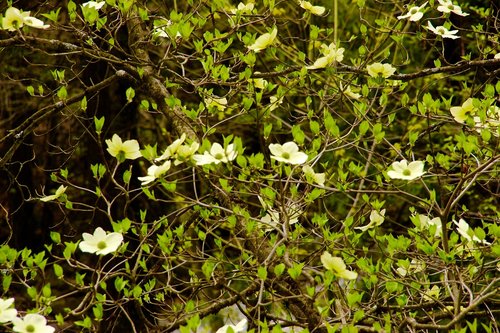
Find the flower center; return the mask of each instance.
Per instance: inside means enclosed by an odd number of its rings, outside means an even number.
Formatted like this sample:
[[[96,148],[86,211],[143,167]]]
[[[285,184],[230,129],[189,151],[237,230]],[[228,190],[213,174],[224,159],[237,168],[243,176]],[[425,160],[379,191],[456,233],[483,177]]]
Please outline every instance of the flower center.
[[[454,5],[450,3],[451,4],[448,4],[447,8],[450,10],[454,10]]]
[[[17,28],[16,29],[20,27],[20,21],[16,19],[15,20],[11,20],[13,21],[11,22],[13,27]]]
[[[411,170],[407,169],[403,170],[403,175],[406,176],[410,176],[411,174]]]
[[[104,241],[99,241],[97,244],[97,248],[100,250],[102,250],[106,248],[107,246],[106,242]]]
[[[224,155],[223,153],[217,153],[214,157],[218,160],[219,160],[223,159]]]
[[[284,152],[283,151],[282,156],[284,159],[289,159],[290,157],[290,153],[286,152]]]
[[[27,333],[28,332],[35,332],[35,328],[34,325],[30,324],[25,327]]]
[[[409,13],[412,15],[418,13],[418,8],[414,8],[416,7],[412,8],[409,10]]]
[[[445,28],[443,27],[438,27],[436,30],[439,35],[444,35],[446,32]]]

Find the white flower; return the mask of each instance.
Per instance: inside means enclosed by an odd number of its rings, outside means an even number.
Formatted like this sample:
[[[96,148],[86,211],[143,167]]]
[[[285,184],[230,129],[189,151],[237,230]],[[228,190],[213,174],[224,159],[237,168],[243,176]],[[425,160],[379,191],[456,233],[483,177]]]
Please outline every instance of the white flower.
[[[178,148],[182,145],[186,138],[186,134],[184,132],[179,139],[177,139],[170,144],[165,150],[161,156],[155,159],[156,162],[171,158],[176,155]]]
[[[498,53],[494,55],[494,59],[500,59],[500,53]]]
[[[336,62],[341,62],[345,56],[343,54],[345,50],[344,48],[337,48],[336,43],[332,43],[327,46],[325,44],[321,45],[322,52],[324,56],[319,58],[315,61],[313,65],[305,67],[308,69],[313,69],[324,68]]]
[[[28,314],[23,318],[14,318],[11,322],[15,325],[12,327],[13,332],[22,333],[51,333],[55,331],[55,328],[47,325],[47,322],[45,317],[41,315],[37,314]]]
[[[270,144],[269,147],[271,154],[272,154],[271,159],[274,159],[278,161],[295,165],[299,165],[304,163],[308,160],[308,156],[305,152],[300,152],[298,147],[295,142],[287,142],[283,145],[279,144]]]
[[[98,10],[100,9],[104,6],[106,2],[104,1],[89,1],[82,4],[83,7],[95,8],[93,9]]]
[[[427,230],[431,228],[431,227],[435,227],[434,237],[441,237],[442,235],[442,223],[440,218],[438,217],[431,219],[426,215],[422,214],[417,215],[411,218],[417,220],[418,220],[418,224],[420,229],[422,230],[427,229]]]
[[[463,13],[460,6],[454,5],[451,0],[438,0],[440,6],[437,7],[437,10],[444,13],[448,13],[452,12],[456,14],[462,16],[466,16],[470,14],[466,13]]]
[[[397,268],[396,270],[398,274],[404,277],[405,276],[409,273],[413,273],[412,274],[421,272],[425,269],[426,265],[425,262],[420,261],[415,259],[412,259],[409,265],[409,266],[404,265]]]
[[[4,16],[2,20],[2,27],[4,30],[15,31],[23,26],[25,17],[28,17],[30,13],[29,11],[25,12],[23,12],[18,9],[14,7],[9,7],[5,12]]]
[[[380,225],[384,222],[386,209],[384,209],[379,212],[376,210],[372,210],[370,214],[370,223],[365,226],[357,227],[354,228],[357,229],[364,231],[376,227]]]
[[[268,231],[272,230],[281,224],[281,215],[285,215],[288,220],[288,224],[291,225],[297,223],[302,213],[299,205],[293,201],[289,201],[286,206],[286,210],[281,213],[268,205],[259,195],[258,197],[259,201],[266,212],[266,215],[261,218],[261,221],[265,224],[270,226],[264,230]]]
[[[456,107],[452,107],[451,106],[450,111],[456,121],[460,123],[465,123],[468,114],[472,114],[474,111],[473,100],[472,98],[468,98],[462,105],[463,106]]]
[[[490,243],[483,239],[483,240],[479,239],[475,234],[466,221],[460,218],[459,222],[453,221],[454,224],[457,225],[457,232],[464,238],[469,242],[476,242],[481,243],[485,245],[491,245],[491,243]]]
[[[420,177],[425,174],[424,167],[425,162],[421,161],[414,161],[409,163],[404,159],[400,161],[396,161],[392,163],[392,169],[387,172],[388,176],[392,179],[412,180]]]
[[[46,202],[55,200],[61,196],[63,194],[64,194],[67,188],[66,186],[60,185],[56,191],[55,194],[46,196],[39,199],[42,200],[40,201]]]
[[[17,315],[17,310],[11,306],[14,302],[14,298],[10,298],[8,299],[0,299],[0,324],[11,322]]]
[[[254,8],[254,3],[249,3],[245,5],[244,3],[240,2],[236,8],[231,9],[231,13],[234,14],[240,13],[241,14],[246,14],[251,13]]]
[[[107,150],[109,154],[118,159],[118,161],[122,162],[126,159],[136,159],[142,156],[140,150],[139,143],[135,140],[127,140],[123,142],[121,138],[116,134],[114,134],[111,140],[105,140],[108,147]]]
[[[449,30],[443,26],[439,26],[435,27],[432,25],[430,21],[428,21],[428,29],[434,33],[435,34],[442,37],[443,38],[447,38],[456,39],[461,37],[455,35],[459,31],[457,30]]]
[[[175,155],[174,165],[178,165],[190,159],[200,146],[198,142],[192,142],[191,145],[186,144],[179,146]]]
[[[312,167],[308,165],[304,165],[302,169],[304,173],[304,174],[308,180],[312,181],[319,185],[324,186],[325,180],[325,173],[315,173]]]
[[[143,186],[148,184],[163,176],[170,168],[171,166],[171,161],[167,161],[161,165],[152,165],[148,168],[147,172],[147,176],[142,177],[138,177],[138,180],[141,181],[141,185]]]
[[[119,247],[123,241],[123,237],[121,233],[114,232],[106,233],[101,227],[95,228],[94,235],[87,233],[82,233],[83,240],[79,244],[79,249],[83,252],[93,253],[99,255],[105,255],[116,251]]]
[[[273,44],[276,37],[278,31],[276,27],[274,27],[272,31],[270,33],[266,33],[257,38],[255,42],[252,45],[248,46],[248,49],[253,51],[255,52],[259,52]]]
[[[269,101],[269,105],[268,107],[270,111],[272,111],[276,109],[277,107],[283,103],[283,97],[277,98],[279,97],[272,95],[274,96],[270,96]]]
[[[237,151],[235,151],[234,144],[229,144],[225,149],[218,143],[213,143],[210,151],[205,151],[204,154],[196,154],[192,157],[197,165],[204,165],[213,163],[218,164],[222,162],[226,163],[235,159],[237,155]]]
[[[343,91],[344,94],[349,97],[356,100],[360,98],[362,95],[353,91],[352,92],[351,86],[347,86]],[[342,86],[341,84],[341,88],[342,90]]]
[[[248,323],[246,318],[244,319],[243,319],[236,325],[231,325],[227,324],[223,326],[216,331],[216,333],[227,333],[229,328],[232,328],[233,332],[233,333],[237,333],[246,332]]]
[[[211,96],[213,97],[208,97],[204,99],[204,101],[207,107],[210,108],[215,108],[220,111],[224,111],[227,106],[228,102],[226,98],[224,96],[223,98],[215,96]]]
[[[48,25],[44,24],[44,22],[34,17],[28,16],[24,18],[24,23],[29,26],[34,28],[41,29],[46,29],[50,27],[50,25]]]
[[[324,267],[328,270],[332,271],[337,277],[342,278],[348,280],[352,280],[356,279],[358,275],[357,272],[347,270],[346,266],[342,258],[338,257],[333,257],[330,253],[325,251],[321,256],[321,261]]]
[[[411,21],[418,21],[423,17],[423,13],[422,9],[426,6],[428,2],[425,2],[423,5],[419,6],[414,6],[410,8],[406,14],[402,15],[397,17],[398,20],[404,19],[408,19],[407,18]]]
[[[323,15],[326,9],[322,6],[313,6],[310,2],[302,0],[297,1],[299,2],[300,7],[310,12],[315,15]]]
[[[394,74],[396,70],[391,64],[374,63],[367,66],[367,70],[369,75],[375,78],[381,77],[386,78],[388,78]]]

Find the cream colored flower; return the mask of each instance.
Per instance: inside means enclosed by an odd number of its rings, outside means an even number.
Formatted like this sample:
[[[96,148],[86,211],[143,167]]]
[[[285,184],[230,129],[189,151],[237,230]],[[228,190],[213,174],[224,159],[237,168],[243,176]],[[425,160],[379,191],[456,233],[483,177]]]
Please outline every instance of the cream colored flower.
[[[248,49],[255,52],[259,52],[264,49],[272,45],[274,42],[276,38],[278,30],[275,26],[272,31],[270,33],[266,33],[257,38],[255,42],[252,45],[248,46]]]
[[[302,0],[297,1],[299,2],[300,7],[308,11],[312,14],[320,16],[321,15],[323,15],[326,9],[322,6],[315,6],[310,3],[310,2]]]
[[[336,43],[332,43],[327,46],[325,44],[321,45],[323,57],[318,58],[313,65],[305,67],[308,69],[315,69],[324,68],[333,64],[336,62],[341,62],[345,56],[343,54],[345,50],[344,48],[337,48],[335,44]]]
[[[177,150],[176,154],[174,155],[175,159],[174,161],[174,165],[178,165],[189,160],[196,152],[199,148],[199,146],[200,146],[198,142],[192,142],[190,145],[186,144],[180,146]]]
[[[224,111],[226,109],[228,102],[226,98],[225,97],[221,97],[213,96],[211,97],[207,97],[204,99],[205,105],[209,108],[215,108],[220,111]]]
[[[370,214],[370,221],[367,225],[359,227],[355,227],[355,229],[358,229],[362,231],[365,231],[369,229],[374,228],[381,225],[384,222],[386,209],[384,209],[380,211],[380,212],[376,210],[372,210]]]
[[[82,234],[83,240],[79,244],[79,249],[83,252],[93,253],[99,255],[105,255],[116,251],[119,247],[123,241],[123,234],[115,232],[106,233],[101,227],[95,229],[94,234],[84,233]]]
[[[44,202],[52,201],[57,199],[63,194],[64,194],[67,188],[66,186],[60,185],[56,191],[55,194],[46,196],[45,197],[41,197],[40,200]]]
[[[476,242],[481,243],[485,245],[491,245],[491,243],[490,243],[483,239],[483,240],[479,239],[472,229],[470,227],[466,221],[460,218],[459,222],[453,220],[453,222],[457,227],[457,232],[464,238],[469,242]]]
[[[14,298],[10,298],[8,299],[0,299],[0,324],[2,324],[10,322],[17,316],[17,311],[15,308],[11,307],[14,302]]]
[[[181,145],[182,145],[186,138],[186,134],[184,132],[179,139],[177,139],[170,144],[165,150],[160,157],[156,158],[155,161],[158,162],[166,159],[173,158],[177,153],[177,151]]]
[[[388,176],[393,179],[412,180],[420,177],[425,173],[424,168],[425,162],[421,161],[415,161],[408,163],[405,159],[393,162],[391,166],[393,168],[387,172]]]
[[[456,107],[452,107],[451,106],[450,111],[455,120],[456,121],[460,123],[465,123],[466,119],[467,119],[468,115],[472,115],[474,112],[473,100],[472,98],[468,98],[462,105],[463,106]]]
[[[30,13],[29,11],[25,12],[23,12],[18,9],[14,7],[9,7],[6,11],[2,20],[2,27],[4,30],[15,31],[20,28],[23,27],[25,17],[28,17]]]
[[[12,331],[19,333],[51,333],[55,331],[55,328],[51,327],[52,326],[47,325],[47,321],[45,317],[39,314],[33,314],[29,313],[31,314],[27,314],[22,318],[15,318],[12,320],[13,326]]]
[[[342,258],[338,257],[333,257],[329,252],[325,251],[321,256],[321,261],[324,267],[328,270],[332,271],[337,277],[342,278],[348,280],[352,280],[356,279],[358,275],[357,272],[347,270],[346,266]]]
[[[374,63],[372,64],[367,66],[367,70],[369,75],[375,78],[381,77],[386,78],[388,78],[394,74],[396,70],[391,64]]]
[[[430,21],[428,21],[428,25],[427,28],[435,34],[442,37],[443,38],[447,38],[456,39],[461,37],[455,35],[458,33],[458,30],[449,30],[443,26],[439,26],[435,27],[432,25]]]
[[[451,0],[438,0],[440,6],[437,7],[437,10],[444,13],[448,13],[452,12],[456,14],[462,16],[466,16],[470,14],[466,13],[462,12],[462,11],[461,7],[453,4]]]
[[[127,140],[123,142],[121,138],[116,134],[114,134],[111,140],[105,140],[108,147],[107,150],[111,156],[115,157],[119,162],[123,162],[126,159],[136,159],[142,156],[140,150],[139,143],[135,140]]]
[[[284,218],[288,219],[288,224],[291,225],[296,223],[299,221],[299,217],[302,215],[302,211],[299,205],[291,200],[287,202],[286,206],[282,212],[277,211],[277,210],[269,206],[259,195],[258,198],[263,208],[266,212],[266,215],[261,218],[261,220],[264,224],[268,226],[265,230],[268,231],[272,230],[282,223],[281,216],[284,216]]]
[[[409,21],[414,21],[412,22],[418,21],[423,17],[423,13],[422,9],[426,6],[428,2],[425,2],[423,5],[419,6],[413,6],[409,9],[407,13],[403,15],[397,17],[398,20],[405,19],[409,19]]]
[[[249,14],[253,11],[254,7],[254,3],[251,3],[251,2],[245,5],[244,3],[240,2],[236,8],[231,9],[231,13],[234,14]]]
[[[230,328],[231,328],[233,333],[237,333],[246,332],[248,324],[248,322],[246,318],[244,319],[237,323],[239,324],[233,325],[227,324],[223,326],[216,331],[216,333],[227,333],[229,329]]]
[[[235,149],[234,144],[229,144],[225,149],[218,143],[213,143],[210,151],[205,151],[204,154],[196,154],[192,156],[193,160],[195,161],[196,165],[217,164],[222,163],[220,162],[226,163],[235,159],[237,155],[237,151]]]
[[[362,95],[353,91],[352,92],[351,86],[347,86],[343,91],[344,94],[349,97],[356,100],[360,98]],[[341,88],[342,90],[342,85]]]
[[[89,1],[82,4],[83,7],[94,8],[95,10],[99,10],[107,3],[104,1]]]
[[[278,161],[295,165],[299,165],[304,163],[308,160],[308,155],[303,152],[300,152],[298,147],[295,142],[287,142],[283,145],[279,144],[270,144],[269,148],[272,154],[271,159],[274,159]]]
[[[312,167],[308,165],[304,165],[302,169],[304,174],[308,180],[313,182],[319,185],[324,186],[325,180],[325,173],[315,173]]]
[[[143,186],[148,184],[160,178],[169,170],[171,166],[171,162],[170,161],[166,161],[166,162],[160,165],[152,165],[148,168],[147,172],[147,176],[142,177],[138,177],[138,180],[141,181],[141,185]]]
[[[422,214],[419,214],[410,218],[413,220],[417,220],[416,224],[418,225],[421,230],[428,230],[432,227],[435,228],[434,237],[441,237],[442,235],[442,223],[440,218],[436,217],[431,219],[426,215]]]
[[[46,29],[50,27],[50,25],[48,25],[44,24],[44,22],[34,17],[29,16],[24,18],[24,23],[28,26],[39,29]]]

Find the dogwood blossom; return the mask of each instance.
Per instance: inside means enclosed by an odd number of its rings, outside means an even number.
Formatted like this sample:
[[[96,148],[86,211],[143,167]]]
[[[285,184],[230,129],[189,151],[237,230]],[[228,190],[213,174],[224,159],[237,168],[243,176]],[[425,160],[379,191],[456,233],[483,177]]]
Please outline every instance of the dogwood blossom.
[[[469,242],[476,242],[481,243],[485,245],[491,245],[491,243],[490,243],[483,239],[483,240],[479,239],[472,229],[471,229],[469,225],[464,219],[460,219],[459,222],[453,220],[453,222],[457,227],[457,232],[464,238]]]
[[[355,227],[355,229],[358,229],[362,231],[365,231],[372,228],[376,227],[380,225],[384,222],[386,209],[384,209],[380,211],[380,212],[376,210],[372,210],[370,214],[370,221],[367,225],[359,227]]]
[[[274,159],[278,161],[295,165],[299,165],[304,163],[308,160],[308,156],[305,152],[300,152],[298,147],[295,142],[287,142],[283,145],[279,144],[270,144],[269,147],[271,154],[272,154],[271,159]]]
[[[443,38],[447,38],[456,39],[461,37],[455,35],[458,33],[458,30],[449,30],[443,26],[440,26],[434,27],[430,21],[428,21],[428,25],[427,28],[435,34],[442,37]]]
[[[171,158],[176,155],[178,148],[182,145],[186,138],[186,134],[184,133],[183,133],[180,138],[177,139],[172,142],[165,150],[160,157],[156,158],[155,161],[158,162],[167,159]]]
[[[218,143],[213,143],[209,151],[205,151],[204,154],[196,154],[192,156],[193,159],[197,165],[204,165],[213,163],[218,164],[222,162],[226,163],[235,159],[237,155],[237,151],[235,149],[234,144],[229,144],[225,149]]]
[[[394,74],[396,70],[391,64],[374,63],[372,64],[367,66],[367,70],[369,75],[375,78],[381,77],[386,78],[388,78]]]
[[[17,315],[17,311],[15,308],[11,307],[14,302],[14,298],[11,298],[7,299],[0,299],[0,324],[11,322]]]
[[[343,54],[345,50],[344,48],[337,48],[336,43],[332,43],[327,46],[325,44],[321,45],[322,50],[321,51],[324,56],[319,58],[315,61],[313,65],[305,67],[308,69],[315,69],[324,68],[336,62],[341,62],[345,56]]]
[[[48,25],[44,24],[44,22],[34,17],[28,16],[24,18],[24,23],[28,26],[39,29],[46,29],[50,27],[50,25]]]
[[[40,29],[46,29],[50,27],[49,25],[45,25],[42,21],[34,17],[29,16],[30,12],[28,11],[22,11],[17,8],[13,7],[9,7],[6,11],[3,18],[1,23],[2,25],[2,29],[10,31],[15,31],[21,28],[25,25],[35,28]]]
[[[89,1],[82,4],[83,7],[94,8],[95,10],[99,10],[107,3],[104,1]]]
[[[407,263],[403,263],[405,264],[399,266],[396,270],[398,274],[404,277],[408,274],[413,274],[421,272],[425,269],[426,265],[425,262],[418,260],[414,259],[413,258],[408,266]]]
[[[205,105],[209,108],[215,108],[220,111],[224,111],[226,109],[228,102],[226,98],[224,97],[210,96],[212,97],[207,97],[204,99]]]
[[[353,91],[351,88],[351,86],[347,86],[343,91],[343,94],[353,99],[358,100],[362,95]],[[342,86],[341,84],[341,88],[342,90]]]
[[[83,252],[93,253],[99,255],[105,255],[114,252],[118,249],[121,244],[123,240],[123,234],[115,232],[106,233],[101,227],[95,229],[94,234],[84,233],[82,234],[83,240],[79,244],[79,249]]]
[[[136,159],[142,156],[140,150],[139,143],[135,140],[128,140],[124,141],[116,134],[114,134],[111,140],[105,140],[108,147],[107,150],[111,156],[117,158],[119,162],[123,162],[126,159]]]
[[[329,252],[325,251],[321,256],[321,261],[324,267],[328,270],[332,271],[337,277],[342,278],[348,280],[353,280],[357,278],[358,274],[354,271],[347,270],[346,265],[341,257],[333,257]]]
[[[423,5],[419,6],[414,6],[410,7],[410,8],[406,14],[397,17],[398,20],[405,19],[409,19],[409,21],[414,21],[412,22],[418,21],[422,18],[424,13],[423,13],[422,9],[426,6],[428,2],[425,2]]]
[[[245,3],[240,2],[236,8],[231,9],[231,13],[234,14],[248,14],[252,12],[254,8],[254,3],[243,4]]]
[[[285,211],[281,213],[269,205],[259,196],[257,196],[263,208],[266,212],[266,215],[261,218],[261,221],[268,226],[265,230],[268,231],[272,230],[282,223],[281,215],[285,215],[288,220],[288,224],[291,225],[296,223],[299,221],[299,217],[302,215],[302,211],[297,203],[290,201],[286,204]]]
[[[453,4],[451,0],[438,0],[440,6],[437,7],[437,10],[443,13],[448,13],[452,12],[456,14],[462,16],[466,16],[470,14],[466,13],[462,12],[462,11],[461,7]]]
[[[452,107],[450,108],[450,112],[456,121],[460,123],[465,123],[466,120],[468,116],[468,114],[471,115],[474,111],[473,100],[472,98],[468,98],[461,106],[456,107]]]
[[[310,12],[312,13],[310,14],[319,15],[317,16],[323,15],[326,9],[322,6],[315,6],[310,3],[310,2],[302,0],[299,0],[299,3],[300,7]]]
[[[247,330],[248,322],[246,318],[244,319],[237,323],[239,324],[233,325],[227,324],[223,326],[216,331],[216,333],[227,333],[230,327],[232,329],[233,333],[239,333],[244,332]]]
[[[435,230],[434,233],[434,237],[441,237],[442,235],[442,225],[440,217],[430,218],[426,215],[422,214],[417,214],[419,215],[412,216],[411,219],[421,230],[428,230],[432,228]]]
[[[325,173],[315,173],[312,167],[308,165],[304,165],[302,169],[304,173],[304,174],[308,180],[313,182],[319,185],[324,186],[325,180]]]
[[[64,194],[67,188],[66,186],[62,185],[60,185],[56,191],[55,194],[46,196],[45,197],[41,197],[40,200],[44,202],[52,201],[57,199],[63,194]]]
[[[278,31],[276,27],[274,27],[272,31],[270,33],[266,33],[257,38],[255,42],[252,45],[248,46],[248,49],[255,52],[259,52],[264,49],[268,47],[274,43]]]
[[[409,163],[404,159],[402,160],[393,162],[391,166],[393,168],[387,172],[388,176],[393,179],[412,180],[420,177],[425,173],[424,168],[425,162],[421,161],[414,161]]]
[[[14,318],[12,321],[13,325],[12,332],[23,333],[51,333],[55,331],[55,328],[51,327],[52,326],[47,325],[47,321],[45,317],[41,315],[37,314],[28,314],[23,318]]]
[[[141,181],[141,185],[143,186],[148,184],[160,178],[170,169],[171,165],[171,161],[166,161],[166,162],[160,165],[152,165],[148,168],[147,172],[147,176],[142,177],[138,177],[138,180]]]

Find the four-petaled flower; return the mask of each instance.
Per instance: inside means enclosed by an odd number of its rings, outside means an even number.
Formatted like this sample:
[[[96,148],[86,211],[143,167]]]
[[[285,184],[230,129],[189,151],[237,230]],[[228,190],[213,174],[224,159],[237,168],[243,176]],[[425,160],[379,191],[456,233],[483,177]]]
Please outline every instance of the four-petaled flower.
[[[2,20],[2,29],[10,31],[15,31],[21,28],[25,25],[35,28],[40,29],[46,29],[50,27],[49,25],[45,25],[44,22],[34,17],[29,16],[30,12],[28,11],[24,12],[14,7],[9,7],[6,11]]]
[[[337,277],[342,278],[348,280],[353,280],[357,278],[358,274],[354,271],[347,270],[346,265],[341,257],[333,257],[330,253],[325,251],[321,256],[321,261],[324,267],[328,270],[332,271]]]
[[[197,165],[204,165],[213,163],[218,164],[222,162],[226,163],[235,159],[237,155],[237,151],[235,149],[234,144],[229,144],[225,149],[218,143],[213,143],[209,151],[205,151],[204,154],[196,154],[192,156],[193,159]]]
[[[247,330],[247,326],[248,324],[247,319],[242,319],[238,324],[234,325],[227,324],[223,326],[216,331],[216,333],[227,333],[229,328],[231,328],[233,333],[239,333],[244,332]]]
[[[481,240],[470,227],[466,221],[460,218],[459,222],[453,220],[453,222],[457,227],[457,232],[464,238],[469,242],[476,242],[481,243],[485,245],[492,245],[484,239]]]
[[[55,328],[47,325],[47,322],[45,317],[41,315],[37,314],[28,314],[23,318],[14,318],[12,321],[13,325],[13,332],[22,333],[51,333],[55,331]]]
[[[391,64],[374,63],[372,64],[367,66],[367,70],[369,75],[375,78],[381,77],[384,78],[388,78],[394,74],[396,70]]]
[[[104,6],[106,2],[104,1],[89,1],[82,4],[83,7],[94,8],[95,10],[99,10],[100,9]]]
[[[308,160],[308,156],[305,152],[300,152],[298,147],[295,142],[287,142],[283,145],[279,144],[270,144],[269,149],[272,155],[270,159],[274,159],[278,161],[295,165],[299,165],[304,163]]]
[[[419,6],[414,6],[410,8],[406,14],[397,17],[398,20],[404,19],[408,19],[413,22],[418,21],[423,17],[423,13],[422,9],[426,6],[428,2],[425,2],[423,5]]]
[[[251,13],[254,8],[254,3],[249,3],[245,5],[244,3],[240,2],[236,8],[231,9],[231,13],[234,14],[242,14]]]
[[[274,27],[272,31],[270,33],[266,33],[257,38],[255,42],[252,45],[248,46],[248,49],[255,52],[259,52],[273,44],[276,37],[278,31],[276,27]]]
[[[0,324],[11,322],[17,315],[17,310],[11,306],[14,302],[14,298],[10,298],[8,299],[0,299]]]
[[[426,215],[422,214],[418,214],[418,215],[411,217],[412,220],[421,230],[434,228],[434,237],[441,237],[442,235],[442,225],[440,217],[436,217],[431,219]]]
[[[321,47],[321,51],[324,56],[319,58],[315,61],[313,65],[305,67],[308,69],[315,69],[324,68],[336,62],[341,62],[345,56],[343,54],[345,50],[344,48],[337,48],[336,43],[330,43],[328,46],[324,44]]]
[[[315,6],[310,3],[310,2],[302,0],[299,0],[299,3],[300,7],[310,12],[312,13],[310,14],[319,15],[317,16],[323,15],[326,9],[322,6]]]
[[[219,97],[214,96],[210,97],[206,97],[204,100],[205,103],[208,108],[214,108],[218,110],[219,111],[223,111],[226,109],[228,101],[227,100],[225,97]]]
[[[156,158],[155,161],[156,162],[162,161],[168,159],[174,159],[174,165],[178,165],[186,161],[198,150],[199,146],[199,142],[193,142],[189,145],[190,144],[183,144],[186,138],[186,134],[184,133],[177,139],[168,146],[165,150],[160,157]]]
[[[448,13],[452,12],[456,14],[462,16],[466,16],[470,14],[466,13],[463,13],[461,7],[453,4],[451,0],[438,0],[440,6],[437,7],[437,10],[443,13]]]
[[[142,156],[140,150],[139,143],[135,140],[127,140],[123,142],[121,138],[116,134],[114,134],[111,140],[109,139],[105,141],[108,147],[107,150],[112,157],[116,157],[119,162],[123,162],[126,159],[136,159]]]
[[[442,37],[443,38],[447,38],[456,39],[461,37],[455,35],[458,33],[458,30],[449,30],[443,26],[439,26],[435,27],[432,25],[430,21],[428,21],[428,29],[434,33],[435,34]]]
[[[460,123],[465,123],[466,120],[468,116],[468,114],[471,115],[474,111],[473,100],[472,98],[468,98],[461,106],[456,107],[452,107],[451,106],[450,111],[456,121]]]
[[[315,173],[312,167],[308,165],[304,165],[302,169],[308,181],[311,181],[319,185],[324,186],[325,180],[325,173]]]
[[[261,218],[261,222],[269,226],[264,230],[269,231],[281,224],[281,214],[264,201],[259,195],[258,198],[263,208],[266,212],[266,215]],[[302,210],[298,204],[290,200],[291,201],[287,202],[285,211],[283,211],[283,214],[288,221],[288,225],[294,224],[298,222],[299,218],[302,214]]]
[[[425,174],[424,167],[425,161],[414,161],[409,163],[404,159],[400,161],[396,161],[392,163],[392,169],[387,172],[388,176],[392,179],[412,180],[420,177]]]
[[[138,180],[141,181],[141,185],[143,186],[148,184],[163,176],[170,168],[171,164],[171,161],[166,161],[166,162],[160,165],[152,165],[148,168],[147,172],[147,176],[142,177],[138,177]]]
[[[82,234],[83,240],[79,244],[79,249],[83,252],[93,253],[99,255],[105,255],[114,252],[118,249],[121,244],[123,240],[123,234],[115,232],[106,233],[101,227],[95,229],[94,234],[84,233]]]
[[[46,196],[45,197],[41,197],[40,200],[44,202],[52,201],[57,199],[63,194],[64,194],[67,188],[66,186],[62,185],[60,185],[56,191],[55,194]]]
[[[364,226],[359,227],[355,227],[355,229],[358,229],[364,231],[376,227],[380,225],[384,222],[386,209],[384,209],[379,212],[376,210],[372,210],[370,214],[370,223]]]

